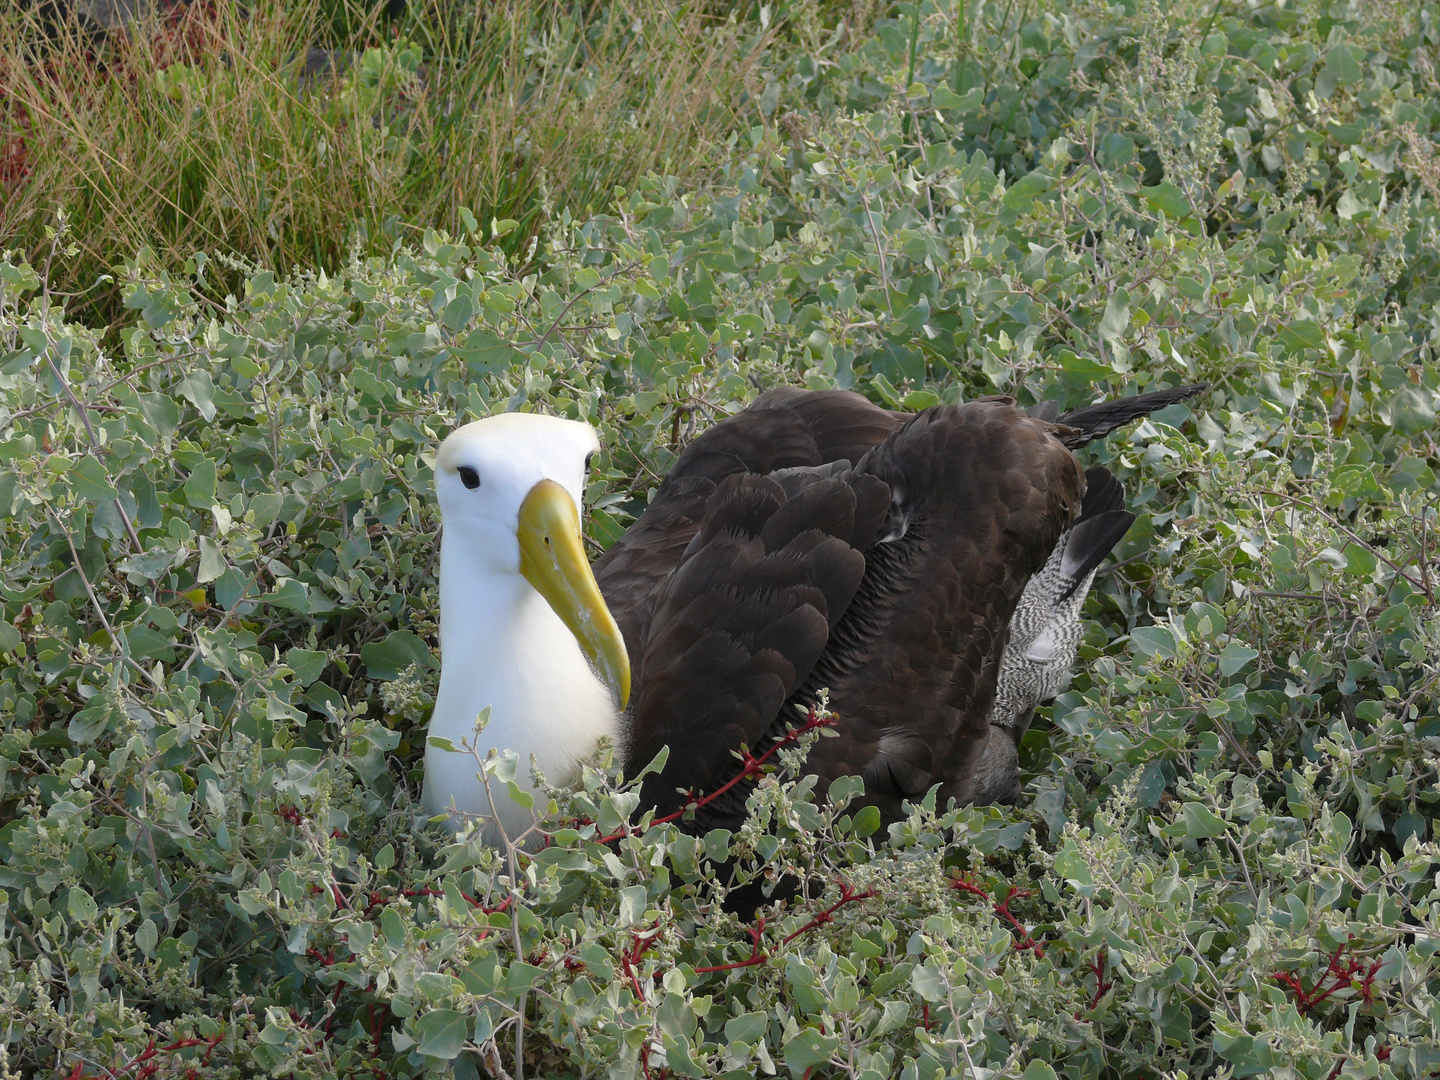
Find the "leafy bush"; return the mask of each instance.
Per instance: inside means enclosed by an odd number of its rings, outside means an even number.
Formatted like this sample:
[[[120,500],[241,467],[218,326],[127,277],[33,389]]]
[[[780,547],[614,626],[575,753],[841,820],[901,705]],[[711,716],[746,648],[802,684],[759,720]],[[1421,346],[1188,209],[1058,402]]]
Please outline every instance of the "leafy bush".
[[[761,114],[705,188],[658,176],[633,181],[605,216],[556,214],[534,268],[504,254],[515,221],[475,221],[331,272],[276,273],[224,259],[244,288],[212,298],[217,258],[195,257],[182,275],[146,249],[122,273],[129,323],[115,336],[70,320],[55,290],[74,254],[64,233],[40,270],[14,256],[0,264],[0,607],[1,988],[10,1066],[68,1076],[421,1074],[867,1077],[1422,1076],[1440,1068],[1436,812],[1440,619],[1436,601],[1437,216],[1435,10],[1399,5],[1383,20],[1349,5],[1173,12],[1049,5],[1015,20],[998,7],[919,5],[850,43],[820,36],[766,73]],[[599,548],[623,530],[687,436],[775,382],[850,386],[907,409],[995,390],[1076,404],[1166,380],[1211,380],[1211,392],[1092,449],[1125,480],[1140,520],[1092,595],[1081,672],[1023,746],[1028,785],[1018,808],[918,808],[887,834],[846,804],[854,789],[811,791],[793,751],[740,833],[689,837],[670,824],[625,824],[636,802],[603,761],[544,810],[538,851],[448,836],[414,822],[419,745],[435,684],[434,527],[427,457],[453,423],[504,408],[541,408],[596,423],[605,445],[587,527]],[[801,873],[807,895],[756,925],[721,912],[702,860],[730,855]],[[499,798],[516,762],[482,764]]]

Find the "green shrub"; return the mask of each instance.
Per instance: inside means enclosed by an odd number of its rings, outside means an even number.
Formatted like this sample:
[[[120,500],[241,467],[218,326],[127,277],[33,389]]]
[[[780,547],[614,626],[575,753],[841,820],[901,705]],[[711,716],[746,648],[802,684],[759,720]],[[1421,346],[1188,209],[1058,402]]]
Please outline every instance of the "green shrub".
[[[663,176],[634,180],[603,217],[557,212],[532,268],[503,253],[515,221],[474,221],[325,274],[222,264],[244,287],[215,300],[216,258],[195,257],[182,275],[146,249],[121,274],[128,323],[114,335],[70,320],[53,286],[77,258],[60,235],[39,271],[15,256],[0,264],[0,968],[9,1066],[66,1076],[423,1074],[867,1077],[1424,1076],[1440,1068],[1436,812],[1440,619],[1436,601],[1437,209],[1433,8],[1398,7],[1387,21],[1345,5],[1170,13],[1045,5],[1034,15],[972,5],[901,12],[847,50],[814,48],[774,69],[774,102],[700,190]],[[434,513],[426,458],[453,423],[503,408],[542,408],[596,423],[605,445],[587,528],[599,548],[623,530],[687,436],[775,382],[849,386],[908,409],[997,389],[1076,404],[1164,379],[1212,381],[1213,390],[1092,450],[1126,481],[1138,523],[1094,591],[1078,678],[1024,744],[1027,789],[1018,808],[917,811],[890,831],[802,780],[762,785],[744,831],[694,838],[653,823],[605,845],[636,803],[601,763],[547,811],[548,847],[528,853],[450,837],[414,822],[419,746],[435,683]],[[811,894],[757,928],[720,912],[701,859],[730,853],[802,872]],[[499,798],[515,764],[484,764]]]

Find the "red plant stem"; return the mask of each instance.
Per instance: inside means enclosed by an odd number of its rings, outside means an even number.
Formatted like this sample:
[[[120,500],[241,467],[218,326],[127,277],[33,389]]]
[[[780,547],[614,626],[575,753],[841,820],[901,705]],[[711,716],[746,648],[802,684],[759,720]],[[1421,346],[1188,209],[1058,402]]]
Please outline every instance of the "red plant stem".
[[[1011,926],[1019,937],[1012,943],[1016,951],[1033,951],[1037,959],[1043,959],[1045,954],[1042,945],[1032,937],[1029,932],[1010,910],[1009,905],[1014,899],[1028,897],[1034,894],[1029,890],[1023,890],[1014,886],[1010,887],[1003,901],[995,902],[987,891],[967,878],[956,878],[951,881],[952,888],[970,893],[991,902],[993,912]]]
[[[744,960],[724,964],[701,967],[693,969],[697,974],[711,973],[744,968],[765,964],[771,957],[766,953],[757,953]]]
[[[621,963],[622,969],[638,1001],[643,1004],[648,1004],[648,1000],[635,971],[635,966],[650,947],[664,935],[664,929],[657,927],[647,933],[632,933],[632,944],[621,953]]]
[[[983,888],[968,879],[960,878],[952,880],[952,888],[964,891],[980,897],[987,901],[991,900],[990,894]]]
[[[746,779],[757,775],[777,752],[796,743],[803,735],[815,730],[834,726],[838,720],[833,713],[821,718],[812,707],[808,714],[806,721],[798,727],[790,729],[772,746],[758,757],[746,752],[741,756],[742,769],[736,776],[714,791],[698,798],[693,792],[687,793],[686,803],[680,810],[652,820],[651,826],[670,823],[681,819],[686,813],[708,806]],[[607,844],[631,834],[628,822],[621,830],[597,840],[600,844]]]
[[[710,973],[754,966],[765,963],[770,958],[768,953],[761,950],[760,945],[767,920],[762,916],[755,924],[747,928],[752,947],[751,956],[745,960],[693,969],[696,974]]]
[[[1292,994],[1298,1012],[1303,1014],[1312,1010],[1339,990],[1358,982],[1358,994],[1365,1003],[1373,1003],[1374,982],[1382,961],[1376,959],[1367,966],[1363,960],[1353,958],[1341,964],[1341,958],[1349,946],[1348,942],[1338,947],[1330,959],[1325,970],[1311,989],[1307,990],[1299,977],[1293,972],[1272,971],[1272,977]]]
[[[781,939],[780,945],[787,945],[799,937],[831,921],[837,911],[847,904],[878,896],[874,889],[856,893],[848,883],[841,880],[838,884],[841,891],[840,897],[836,902],[815,915],[811,920],[793,932]],[[761,936],[766,921],[761,918],[754,927],[748,928],[752,946],[751,955],[746,959],[717,965],[694,968],[696,974],[712,973],[762,965],[772,958],[770,954],[760,948]]]
[[[338,981],[330,1000],[330,1011],[321,1030],[324,1040],[328,1041],[332,1036],[333,1023],[338,1015],[338,1006],[344,983]]]
[[[137,1066],[141,1067],[136,1074],[136,1080],[142,1080],[153,1075],[158,1071],[159,1063],[152,1060],[162,1054],[169,1054],[181,1049],[204,1045],[207,1049],[201,1060],[202,1065],[206,1063],[223,1036],[218,1034],[207,1039],[193,1037],[182,1039],[163,1047],[157,1047],[155,1037],[150,1039],[145,1049],[133,1059],[114,1070],[107,1070],[112,1080],[118,1080],[125,1073]],[[83,1075],[83,1066],[78,1064],[66,1080],[79,1080]]]
[[[869,889],[862,893],[855,893],[847,883],[840,882],[841,896],[836,902],[816,915],[811,921],[782,939],[782,944],[787,944],[804,934],[830,921],[837,910],[847,904],[876,896],[876,890]]]
[[[673,1075],[668,1067],[662,1069],[658,1075],[652,1073],[650,1067],[650,1048],[648,1041],[641,1044],[640,1057],[643,1075],[648,1080],[668,1080]]]
[[[1096,987],[1088,1006],[1088,1010],[1093,1010],[1104,996],[1113,986],[1113,981],[1107,981],[1105,977],[1108,956],[1103,947],[1098,954],[1094,962],[1090,965],[1090,969],[1096,978]]]

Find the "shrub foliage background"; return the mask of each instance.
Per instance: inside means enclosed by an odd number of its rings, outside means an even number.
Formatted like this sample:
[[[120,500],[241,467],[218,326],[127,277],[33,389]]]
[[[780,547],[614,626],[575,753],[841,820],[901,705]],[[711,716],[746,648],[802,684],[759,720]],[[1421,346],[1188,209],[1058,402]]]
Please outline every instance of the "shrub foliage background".
[[[714,178],[636,177],[600,217],[553,212],[536,255],[519,265],[503,249],[514,222],[456,209],[463,228],[286,278],[213,250],[180,270],[147,248],[118,270],[128,320],[117,332],[72,321],[52,285],[81,254],[63,226],[40,256],[0,262],[0,855],[0,1037],[10,1072],[74,1077],[178,1075],[975,1076],[1425,1076],[1440,1067],[1437,876],[1437,458],[1439,12],[1430,5],[1114,6],[905,5],[841,34],[823,10],[793,12]],[[416,826],[418,755],[435,682],[435,529],[428,456],[453,423],[504,408],[541,408],[592,421],[605,441],[587,524],[598,549],[619,534],[689,434],[778,382],[851,387],[906,409],[997,390],[1075,405],[1162,379],[1212,381],[1212,391],[1092,451],[1125,478],[1140,520],[1092,595],[1081,673],[1025,744],[1028,785],[1018,808],[917,811],[889,833],[802,781],[762,785],[745,831],[698,838],[646,824],[606,846],[636,802],[601,763],[539,825],[551,843],[530,854]],[[809,870],[812,896],[758,928],[719,912],[702,861],[730,852]],[[488,762],[498,798],[515,764]]]

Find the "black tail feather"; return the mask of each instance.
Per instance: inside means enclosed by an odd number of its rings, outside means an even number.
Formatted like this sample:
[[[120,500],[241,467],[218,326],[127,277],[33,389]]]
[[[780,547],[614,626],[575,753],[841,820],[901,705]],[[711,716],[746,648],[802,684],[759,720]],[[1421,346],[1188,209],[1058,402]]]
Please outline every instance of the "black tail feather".
[[[1117,428],[1148,415],[1153,412],[1197,395],[1208,389],[1208,384],[1196,384],[1141,394],[1129,397],[1106,401],[1071,412],[1060,417],[1057,422],[1076,431],[1063,437],[1064,443],[1073,449],[1104,437]]]
[[[1097,466],[1086,470],[1086,490],[1083,500],[1080,521],[1085,521],[1107,512],[1123,509],[1125,493],[1123,483],[1119,480],[1106,468]]]
[[[1056,422],[1059,416],[1059,403],[1052,398],[1035,403],[1026,410],[1027,416],[1047,422]]]
[[[1111,510],[1080,521],[1069,532],[1061,570],[1072,579],[1072,584],[1061,596],[1061,600],[1068,599],[1122,539],[1135,520],[1135,514],[1122,510]]]

